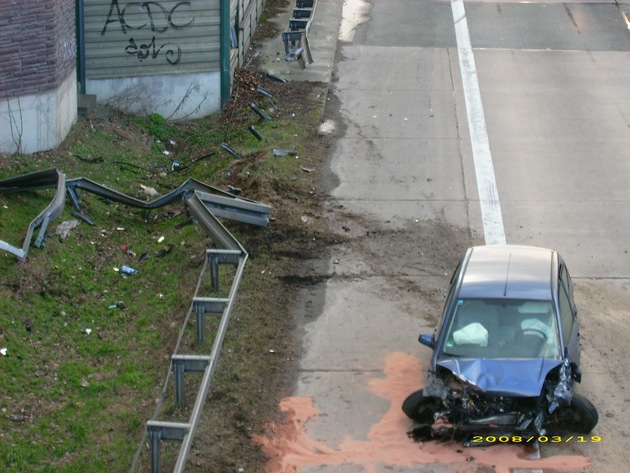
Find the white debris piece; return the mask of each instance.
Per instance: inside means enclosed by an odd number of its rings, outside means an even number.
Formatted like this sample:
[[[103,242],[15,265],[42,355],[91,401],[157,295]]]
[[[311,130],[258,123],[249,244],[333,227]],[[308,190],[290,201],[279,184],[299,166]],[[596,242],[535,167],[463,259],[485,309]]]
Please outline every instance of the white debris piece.
[[[60,236],[61,240],[63,240],[69,236],[72,230],[78,226],[79,223],[77,219],[73,220],[65,221],[59,224],[56,229],[55,234]]]
[[[155,188],[146,186],[142,184],[140,184],[140,186],[145,194],[150,197],[154,197],[158,195],[158,193],[156,189]]]

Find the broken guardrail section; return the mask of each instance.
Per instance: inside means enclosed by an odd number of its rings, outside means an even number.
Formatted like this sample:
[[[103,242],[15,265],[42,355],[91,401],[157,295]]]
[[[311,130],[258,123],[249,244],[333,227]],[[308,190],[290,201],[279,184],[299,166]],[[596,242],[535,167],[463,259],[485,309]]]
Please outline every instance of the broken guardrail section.
[[[296,6],[293,10],[292,15],[288,22],[288,29],[282,33],[285,51],[285,59],[289,62],[296,61],[302,59],[305,64],[311,64],[313,61],[309,45],[308,34],[310,30],[316,7],[317,0],[296,0]]]
[[[12,253],[22,262],[26,259],[34,231],[39,228],[39,234],[34,244],[37,248],[42,248],[48,224],[62,212],[67,194],[78,213],[81,211],[81,201],[77,190],[83,190],[113,201],[132,207],[150,210],[162,207],[181,199],[188,201],[186,197],[198,192],[205,206],[211,208],[215,216],[264,227],[268,225],[271,207],[218,189],[191,178],[187,179],[181,186],[167,194],[150,202],[146,202],[113,190],[85,178],[79,178],[67,180],[65,175],[54,168],[0,180],[0,191],[10,193],[52,188],[56,188],[55,196],[51,202],[29,225],[26,236],[21,247],[17,247],[0,239],[0,250]]]
[[[42,247],[45,236],[46,229],[50,221],[57,217],[62,211],[65,204],[65,198],[66,194],[65,190],[66,180],[64,174],[55,169],[31,173],[28,177],[21,176],[0,181],[0,190],[10,190],[21,189],[24,185],[31,189],[39,189],[54,186],[58,187],[53,199],[49,205],[29,224],[26,235],[21,248],[12,245],[0,239],[0,250],[14,254],[20,261],[24,261],[28,253],[34,231],[40,227],[40,231],[35,243],[36,247]]]
[[[0,249],[15,254],[21,261],[26,258],[34,230],[40,227],[39,245],[43,239],[49,222],[60,214],[63,209],[66,193],[70,196],[74,207],[80,212],[80,201],[77,190],[82,189],[111,200],[137,208],[154,209],[171,203],[179,198],[183,199],[191,216],[204,227],[216,247],[206,250],[206,256],[193,297],[180,331],[161,396],[151,418],[147,423],[143,437],[132,464],[130,472],[136,471],[140,457],[148,440],[150,450],[150,473],[160,473],[162,441],[180,442],[180,447],[175,458],[174,473],[180,473],[184,471],[206,399],[209,392],[248,255],[242,246],[218,220],[218,216],[266,227],[271,207],[221,191],[193,179],[188,179],[177,189],[168,194],[148,203],[112,190],[84,178],[66,180],[65,175],[56,169],[48,169],[0,181],[0,192],[15,192],[51,188],[57,188],[53,201],[30,223],[22,249],[0,240]],[[170,378],[174,376],[175,398],[178,413],[183,413],[185,377],[187,372],[203,374],[189,417],[182,420],[159,420],[163,402],[167,398]],[[209,354],[182,353],[181,348],[186,329],[193,314],[196,322],[196,346],[201,346],[205,337],[205,317],[210,316],[220,317]],[[228,265],[235,268],[227,297],[214,297],[213,293],[219,292],[220,266]],[[210,277],[210,294],[201,294],[204,278]]]

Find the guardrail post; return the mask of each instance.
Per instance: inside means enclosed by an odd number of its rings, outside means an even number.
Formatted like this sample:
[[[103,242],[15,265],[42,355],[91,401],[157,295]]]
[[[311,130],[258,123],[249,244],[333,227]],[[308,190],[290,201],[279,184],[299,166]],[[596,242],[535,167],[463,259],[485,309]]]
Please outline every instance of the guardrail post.
[[[147,428],[149,434],[151,451],[151,473],[160,473],[160,449],[162,440],[182,442],[190,430],[190,424],[186,423],[152,421],[148,421]]]
[[[241,256],[241,251],[235,250],[206,250],[206,257],[210,264],[211,285],[214,291],[219,291],[219,264],[229,264],[238,265],[240,254]]]
[[[204,340],[205,330],[205,321],[204,317],[206,312],[204,305],[200,304],[195,304],[196,320],[196,335],[197,343],[201,344]]]
[[[183,407],[184,401],[184,382],[185,364],[185,360],[173,358],[172,359],[173,368],[175,375],[175,380],[176,402],[177,408]]]
[[[219,291],[219,270],[218,272],[219,259],[218,254],[214,253],[210,253],[208,256],[210,260],[210,267],[211,283],[213,291]]]
[[[160,465],[160,458],[161,436],[161,428],[152,425],[148,425],[148,431],[150,440],[151,456],[151,473],[160,473],[161,468]]]
[[[186,372],[204,372],[207,368],[211,360],[211,356],[195,355],[172,355],[171,359],[174,372],[175,372],[175,380],[176,400],[177,408],[182,408],[184,405],[184,376]]]
[[[222,314],[229,300],[229,299],[212,298],[202,297],[193,297],[193,305],[196,315],[196,321],[197,325],[196,329],[197,337],[197,343],[203,343],[205,336],[205,320],[204,318],[206,314]]]

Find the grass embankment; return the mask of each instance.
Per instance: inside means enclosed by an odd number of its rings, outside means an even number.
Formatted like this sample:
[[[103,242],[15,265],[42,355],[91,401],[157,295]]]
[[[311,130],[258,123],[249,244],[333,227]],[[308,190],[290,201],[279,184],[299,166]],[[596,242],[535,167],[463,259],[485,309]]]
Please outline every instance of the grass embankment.
[[[69,199],[62,214],[50,224],[42,250],[31,246],[26,261],[20,264],[12,254],[0,253],[0,346],[5,354],[0,356],[0,470],[7,472],[128,472],[165,381],[174,345],[201,270],[205,249],[212,246],[204,231],[189,220],[183,201],[151,212],[111,203],[80,190],[81,212],[95,223],[89,224],[73,215]],[[164,195],[190,177],[225,190],[230,186],[242,189],[242,196],[273,205],[272,222],[268,229],[228,222],[224,223],[250,254],[208,407],[219,411],[213,421],[218,424],[199,430],[212,441],[222,437],[223,449],[196,460],[196,465],[206,471],[228,471],[239,454],[246,465],[256,448],[241,446],[249,432],[260,429],[265,405],[272,410],[273,395],[266,401],[266,391],[276,389],[284,360],[268,355],[290,347],[286,289],[278,276],[289,272],[294,260],[274,254],[274,249],[291,247],[311,238],[300,219],[303,208],[317,204],[308,198],[314,176],[300,168],[313,166],[308,157],[321,109],[295,108],[304,98],[292,103],[258,94],[252,100],[272,115],[272,120],[261,120],[247,105],[253,92],[249,86],[238,91],[241,101],[219,116],[171,125],[157,115],[144,119],[112,114],[102,119],[81,119],[60,149],[30,156],[4,156],[1,162],[0,179],[56,166],[68,179],[84,177],[131,196],[147,199],[141,184]],[[0,239],[20,248],[29,222],[52,200],[52,189],[0,195]],[[65,239],[54,234],[58,224],[76,219],[78,224]],[[299,156],[274,156],[271,148],[298,149]],[[115,270],[125,264],[138,271],[130,277]],[[241,154],[240,160],[220,147],[224,142]],[[199,353],[209,352],[213,337],[209,333]],[[259,140],[247,129],[253,124],[265,139]],[[187,327],[193,340],[195,327]]]

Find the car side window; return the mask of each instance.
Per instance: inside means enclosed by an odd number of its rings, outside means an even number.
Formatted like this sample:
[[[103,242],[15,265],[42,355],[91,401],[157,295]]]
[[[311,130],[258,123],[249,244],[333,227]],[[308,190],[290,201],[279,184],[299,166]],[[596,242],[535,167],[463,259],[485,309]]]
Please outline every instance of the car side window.
[[[560,317],[562,325],[562,332],[564,344],[566,347],[568,344],[574,322],[573,309],[566,287],[561,283],[559,290],[559,303]]]
[[[445,318],[454,295],[456,286],[455,282],[457,278],[461,264],[460,262],[451,277],[449,288],[449,291],[444,302],[443,309],[438,321],[434,336],[437,340],[437,336],[441,333]]]
[[[566,293],[569,298],[569,302],[571,306],[573,315],[576,313],[576,308],[573,299],[573,284],[569,273],[565,265],[561,263],[559,274],[559,285],[565,289]]]

